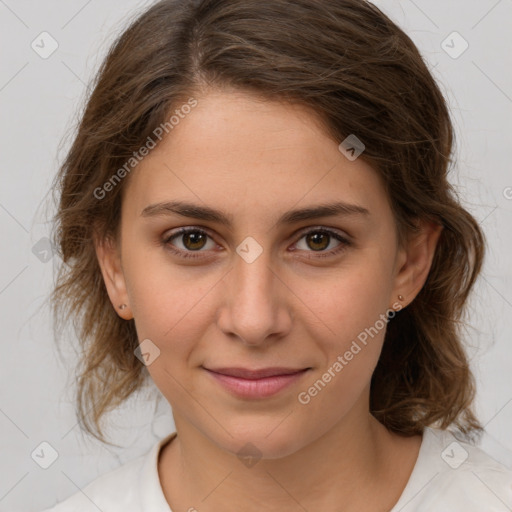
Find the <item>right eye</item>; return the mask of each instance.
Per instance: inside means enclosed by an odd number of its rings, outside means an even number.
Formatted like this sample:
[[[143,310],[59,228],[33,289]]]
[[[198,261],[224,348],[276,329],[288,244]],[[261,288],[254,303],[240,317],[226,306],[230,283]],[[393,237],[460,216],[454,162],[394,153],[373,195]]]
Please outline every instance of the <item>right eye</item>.
[[[194,254],[196,252],[205,252],[200,250],[207,247],[208,239],[211,238],[204,230],[193,227],[181,228],[177,231],[165,236],[162,242],[167,248],[180,257],[187,258],[197,258],[203,256]],[[172,241],[176,239],[179,241],[182,247],[177,247]],[[212,245],[208,248],[212,249],[215,245],[212,239]]]

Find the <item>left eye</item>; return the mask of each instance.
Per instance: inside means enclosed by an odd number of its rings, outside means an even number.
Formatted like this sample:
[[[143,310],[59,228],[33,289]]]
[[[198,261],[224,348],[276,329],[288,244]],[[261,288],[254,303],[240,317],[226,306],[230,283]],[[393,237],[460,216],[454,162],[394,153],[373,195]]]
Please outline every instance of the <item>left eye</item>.
[[[208,233],[198,228],[183,228],[163,239],[163,244],[168,247],[171,251],[179,256],[187,258],[194,258],[201,257],[200,254],[193,254],[203,252],[201,249],[211,250],[215,247],[215,243]],[[297,243],[295,244],[298,249],[307,252],[320,253],[317,257],[324,257],[336,254],[350,245],[349,240],[337,232],[323,228],[317,228],[302,233]],[[327,250],[334,238],[338,243],[334,248]],[[176,239],[180,241],[181,247],[177,247],[172,241]],[[300,246],[301,240],[304,240],[305,248]],[[210,241],[210,246],[208,246],[208,238]]]
[[[306,246],[306,251],[308,247],[314,252],[324,252],[331,253],[336,252],[336,248],[340,246],[348,245],[348,240],[347,240],[336,232],[325,229],[314,229],[303,234],[299,241],[304,239]],[[328,251],[325,250],[330,246],[333,239],[338,240],[338,245]]]

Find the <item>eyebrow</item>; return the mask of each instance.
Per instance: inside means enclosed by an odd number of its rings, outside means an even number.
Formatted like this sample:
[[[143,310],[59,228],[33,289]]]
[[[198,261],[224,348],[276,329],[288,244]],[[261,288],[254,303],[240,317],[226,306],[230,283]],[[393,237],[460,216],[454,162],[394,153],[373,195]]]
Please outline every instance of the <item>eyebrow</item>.
[[[170,215],[174,214],[195,219],[215,222],[228,227],[232,227],[234,217],[220,210],[183,201],[169,201],[167,202],[161,202],[149,205],[142,210],[141,217],[150,217]],[[278,219],[277,224],[291,224],[306,220],[311,220],[324,217],[335,216],[345,216],[360,215],[367,216],[370,214],[369,210],[359,205],[342,202],[331,202],[294,210],[286,212]]]

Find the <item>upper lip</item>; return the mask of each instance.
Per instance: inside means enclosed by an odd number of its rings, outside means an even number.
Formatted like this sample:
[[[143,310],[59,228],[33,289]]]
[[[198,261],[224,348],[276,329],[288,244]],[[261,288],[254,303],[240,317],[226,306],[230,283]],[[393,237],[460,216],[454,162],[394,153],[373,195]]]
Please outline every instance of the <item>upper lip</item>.
[[[238,367],[220,368],[204,368],[208,370],[217,373],[230,376],[248,379],[257,379],[280,375],[287,375],[296,373],[309,369],[307,368],[299,368],[273,367],[252,370]]]

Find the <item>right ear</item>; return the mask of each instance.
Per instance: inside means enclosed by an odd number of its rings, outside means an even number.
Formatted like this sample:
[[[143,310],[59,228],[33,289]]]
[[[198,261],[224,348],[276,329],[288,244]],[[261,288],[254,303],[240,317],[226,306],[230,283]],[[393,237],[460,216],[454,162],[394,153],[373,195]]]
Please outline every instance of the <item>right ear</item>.
[[[114,239],[110,237],[106,237],[101,239],[95,236],[94,243],[96,254],[106,288],[111,302],[118,315],[125,320],[129,320],[133,318],[129,301],[124,273],[122,268],[120,254],[120,249]],[[119,307],[124,304],[124,308]]]

